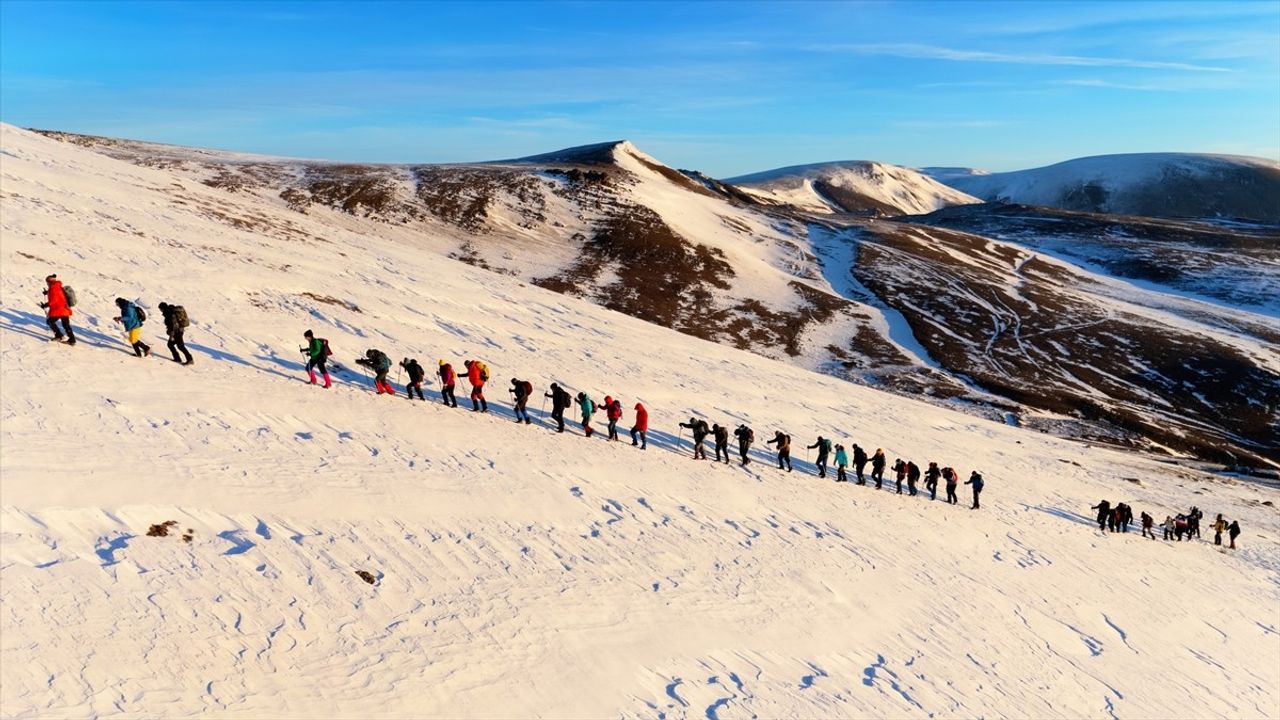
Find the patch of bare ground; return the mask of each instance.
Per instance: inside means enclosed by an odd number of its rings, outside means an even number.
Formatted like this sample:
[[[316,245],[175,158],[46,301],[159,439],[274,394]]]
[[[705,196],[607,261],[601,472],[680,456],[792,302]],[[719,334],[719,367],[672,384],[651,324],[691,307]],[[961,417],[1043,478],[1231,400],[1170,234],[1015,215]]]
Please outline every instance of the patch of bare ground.
[[[970,378],[985,389],[1025,405],[1054,412],[1106,430],[1097,433],[1099,441],[1139,442],[1145,437],[1171,448],[1228,463],[1232,453],[1245,458],[1280,458],[1280,380],[1233,347],[1140,317],[1123,314],[1077,290],[1090,281],[1058,265],[1029,260],[1015,277],[1012,272],[1021,250],[976,236],[931,228],[923,233],[908,225],[877,224],[864,237],[854,275],[883,301],[903,314],[917,339],[947,370]]]
[[[353,302],[333,297],[332,296],[309,292],[303,292],[298,295],[320,303],[342,307],[357,313],[362,313],[360,307]]]

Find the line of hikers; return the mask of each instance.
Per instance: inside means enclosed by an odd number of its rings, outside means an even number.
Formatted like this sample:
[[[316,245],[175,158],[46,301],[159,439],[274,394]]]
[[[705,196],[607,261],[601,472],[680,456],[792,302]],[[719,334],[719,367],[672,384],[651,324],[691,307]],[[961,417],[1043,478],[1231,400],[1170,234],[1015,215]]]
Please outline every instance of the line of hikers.
[[[63,284],[54,273],[46,277],[45,299],[39,304],[46,312],[47,325],[54,334],[50,341],[64,342],[69,346],[77,345],[71,319],[78,301],[74,289]],[[193,364],[193,357],[185,346],[184,335],[191,322],[184,307],[161,301],[158,306],[162,314],[168,341],[167,346],[175,362],[188,366]],[[141,339],[142,328],[147,319],[146,310],[136,302],[116,297],[115,303],[120,313],[112,319],[121,325],[128,342],[138,358],[150,357],[151,347]]]
[[[1192,506],[1188,513],[1168,516],[1160,526],[1163,532],[1163,541],[1182,541],[1184,537],[1188,540],[1201,537],[1200,526],[1204,514],[1198,507]],[[1118,503],[1113,506],[1108,500],[1101,500],[1098,504],[1089,508],[1098,511],[1096,518],[1101,532],[1127,532],[1133,520],[1132,508],[1127,503]],[[1239,520],[1232,520],[1229,524],[1219,512],[1212,526],[1215,532],[1214,544],[1221,547],[1223,532],[1229,535],[1229,549],[1236,549],[1235,542],[1241,531]],[[1156,539],[1154,531],[1155,518],[1146,512],[1142,512],[1140,516],[1142,536]]]

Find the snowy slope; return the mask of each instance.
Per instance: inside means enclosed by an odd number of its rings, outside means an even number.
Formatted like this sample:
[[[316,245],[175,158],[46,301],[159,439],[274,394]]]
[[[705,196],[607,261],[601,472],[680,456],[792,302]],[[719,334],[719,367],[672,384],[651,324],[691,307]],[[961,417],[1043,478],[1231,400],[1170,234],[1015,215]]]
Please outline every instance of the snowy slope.
[[[1079,158],[1044,167],[1013,172],[967,175],[944,168],[942,173],[931,173],[936,179],[970,195],[986,200],[1049,206],[1063,209],[1164,217],[1216,218],[1239,219],[1275,224],[1280,223],[1280,162],[1254,157],[1184,153],[1140,153]]]
[[[213,215],[224,195],[165,169],[138,167],[4,126],[2,131],[0,485],[0,716],[389,716],[706,717],[797,716],[1276,717],[1280,708],[1278,601],[1280,525],[1268,491],[1246,482],[975,419],[698,339],[464,264],[444,265],[412,245],[262,208],[257,226],[236,228]],[[820,432],[903,456],[983,470],[989,481],[981,512],[816,480],[802,460],[793,474],[778,473],[762,453],[748,469],[692,462],[675,422],[692,414],[792,433],[798,447]],[[306,327],[329,338],[344,364],[368,346],[421,359],[483,357],[495,371],[490,416],[373,395],[364,377],[344,372],[331,392],[305,385],[297,348]],[[514,425],[499,399],[511,374],[645,403],[654,412],[649,451],[546,430]],[[1083,515],[1102,496],[1164,515],[1193,504],[1240,519],[1246,530],[1238,553],[1096,533]],[[129,355],[110,320],[116,295],[182,302],[191,314],[194,368]],[[41,277],[53,270],[79,291],[80,347],[48,344],[37,303]],[[146,537],[147,526],[169,520],[194,539]],[[145,336],[164,355],[155,320]]]
[[[754,196],[771,202],[789,205],[811,212],[823,213],[842,212],[888,215],[924,214],[951,205],[975,203],[979,200],[912,169],[882,163],[865,161],[843,161],[780,168],[730,179],[726,181]]]

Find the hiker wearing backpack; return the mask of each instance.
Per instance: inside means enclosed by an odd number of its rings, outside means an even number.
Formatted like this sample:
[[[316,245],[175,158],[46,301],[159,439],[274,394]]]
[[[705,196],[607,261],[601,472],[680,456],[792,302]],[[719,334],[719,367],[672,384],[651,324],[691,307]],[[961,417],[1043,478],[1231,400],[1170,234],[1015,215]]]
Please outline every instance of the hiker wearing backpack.
[[[571,398],[568,392],[561,388],[558,384],[553,382],[550,386],[551,392],[545,394],[544,397],[548,397],[552,399],[552,408],[551,417],[557,422],[558,426],[557,432],[563,433],[565,429],[564,411],[569,408],[571,402]]]
[[[777,449],[777,460],[779,469],[783,469],[785,463],[786,471],[791,472],[792,468],[790,458],[790,452],[791,440],[790,436],[780,431],[776,431],[775,436],[772,440],[766,441],[766,444],[775,445]]]
[[[842,444],[835,445],[835,461],[837,469],[837,482],[847,482],[846,468],[848,464],[849,460],[847,452],[845,448]]]
[[[512,387],[509,392],[514,396],[515,402],[514,406],[517,423],[531,424],[531,420],[527,408],[528,401],[533,391],[532,384],[528,381],[511,378]]]
[[[596,409],[594,401],[584,392],[579,392],[576,399],[577,404],[580,406],[581,419],[581,423],[585,436],[590,438],[594,431],[590,426],[590,421]]]
[[[958,473],[949,466],[941,470],[946,483],[946,502],[949,504],[958,504],[957,490],[958,482]]]
[[[403,368],[408,375],[408,381],[405,386],[407,399],[412,400],[416,391],[418,399],[425,401],[421,388],[423,382],[425,378],[425,370],[416,359],[403,358],[399,366]]]
[[[643,404],[637,403],[634,407],[636,420],[630,432],[633,446],[637,445],[637,435],[639,436],[640,444],[639,446],[642,450],[647,448],[648,411]]]
[[[300,350],[308,356],[306,368],[311,384],[317,384],[316,371],[320,372],[324,380],[324,388],[329,389],[332,385],[330,376],[327,367],[327,360],[332,354],[327,340],[322,338],[316,338],[312,330],[308,330],[303,334],[309,346]]]
[[[970,509],[980,509],[979,497],[984,485],[984,479],[976,470],[971,473],[971,477],[964,484],[972,486],[973,503]]]
[[[606,395],[604,402],[604,406],[608,423],[607,426],[608,433],[607,438],[610,442],[619,440],[616,427],[623,414],[622,406],[620,401],[610,396]]]
[[[185,346],[184,339],[184,333],[189,324],[189,319],[186,311],[182,306],[172,305],[161,301],[158,306],[162,313],[168,340],[167,346],[175,362],[179,362],[185,365],[193,364],[192,356]],[[185,356],[185,362],[180,358],[179,351]]]
[[[746,466],[750,461],[748,454],[751,446],[754,441],[754,431],[749,427],[744,424],[740,424],[738,428],[733,432],[738,441],[740,457],[742,466]]]
[[[473,411],[488,412],[487,402],[483,394],[483,387],[488,378],[488,367],[483,363],[476,360],[465,360],[464,365],[467,369],[467,377],[472,389],[470,395],[473,406]]]
[[[722,458],[724,463],[729,463],[730,455],[728,445],[728,440],[729,432],[727,427],[721,426],[718,423],[713,425],[712,434],[713,435],[717,462],[720,462]]]
[[[882,488],[884,470],[887,460],[883,449],[878,448],[871,459],[872,469],[871,477],[876,481],[876,489]]]
[[[457,379],[456,374],[452,366],[443,359],[439,359],[438,364],[438,375],[441,381],[441,390],[442,400],[445,405],[454,408],[458,407],[455,394],[456,381]]]
[[[926,489],[930,491],[930,500],[936,500],[936,493],[939,479],[941,476],[941,471],[936,462],[930,462],[928,468],[925,473],[925,481]]]
[[[902,459],[897,458],[892,468],[896,474],[896,494],[902,494],[903,483],[908,473],[908,466]]]
[[[908,491],[910,496],[917,496],[917,484],[921,477],[921,471],[918,465],[912,461],[908,461],[907,466],[907,473]]]
[[[391,360],[385,353],[376,349],[368,349],[363,358],[357,358],[355,362],[372,370],[375,374],[374,382],[377,389],[377,394],[395,395],[395,390],[387,379],[387,375],[391,367]]]
[[[693,438],[693,443],[694,459],[706,459],[704,443],[706,437],[709,433],[709,427],[705,421],[691,416],[688,423],[680,423],[679,427],[691,429]]]
[[[74,346],[76,342],[70,319],[73,313],[72,308],[76,304],[74,291],[70,287],[65,287],[54,273],[46,277],[45,301],[40,303],[40,307],[46,310],[47,325],[54,334],[52,341],[63,341],[65,336],[67,345]]]
[[[865,485],[864,470],[868,461],[868,457],[865,450],[855,443],[853,445],[853,461],[858,485]]]
[[[830,450],[832,446],[832,441],[819,435],[814,445],[807,446],[807,450],[816,448],[818,452],[815,464],[820,478],[825,478],[826,474],[826,467]]]
[[[118,297],[115,302],[121,314],[113,319],[122,325],[126,332],[128,341],[135,352],[136,356],[141,358],[149,356],[150,346],[141,341],[141,330],[146,318],[145,311],[134,303]]]

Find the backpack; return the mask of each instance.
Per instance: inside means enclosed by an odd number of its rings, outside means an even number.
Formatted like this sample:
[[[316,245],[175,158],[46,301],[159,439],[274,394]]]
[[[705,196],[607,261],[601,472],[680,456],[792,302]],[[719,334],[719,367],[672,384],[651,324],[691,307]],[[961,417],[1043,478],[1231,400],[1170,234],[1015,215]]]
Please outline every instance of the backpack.
[[[526,398],[531,397],[533,393],[533,387],[531,381],[522,381],[521,384]]]
[[[748,442],[753,442],[755,438],[754,431],[748,427],[746,434],[746,438]]]
[[[489,371],[487,366],[484,362],[480,361],[476,361],[476,363],[479,367],[481,380],[486,383],[489,379]]]
[[[189,318],[183,306],[175,306],[173,309],[174,326],[181,328],[185,328],[189,327]]]
[[[63,291],[68,309],[77,306],[77,297],[73,288],[63,285]]]
[[[329,341],[327,339],[321,338],[320,341],[322,345],[322,350],[321,355],[322,359],[327,359],[333,355],[329,345]]]
[[[132,303],[139,322],[139,324],[145,323],[147,316],[144,309],[140,306],[135,303]]]

